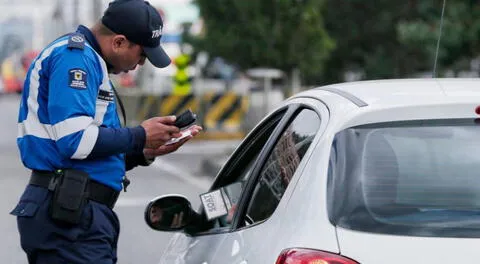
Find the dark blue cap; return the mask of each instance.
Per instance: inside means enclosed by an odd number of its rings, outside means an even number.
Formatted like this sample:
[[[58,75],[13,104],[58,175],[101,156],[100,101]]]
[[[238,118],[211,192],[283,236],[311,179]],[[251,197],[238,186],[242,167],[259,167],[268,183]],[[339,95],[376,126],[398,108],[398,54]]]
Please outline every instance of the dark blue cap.
[[[171,62],[169,57],[160,45],[160,41],[162,34],[163,26],[163,22],[159,12],[146,1],[142,0],[115,0],[109,4],[101,20],[105,26],[117,34],[121,34],[134,43],[141,45],[149,61],[155,66],[161,68],[168,66]]]

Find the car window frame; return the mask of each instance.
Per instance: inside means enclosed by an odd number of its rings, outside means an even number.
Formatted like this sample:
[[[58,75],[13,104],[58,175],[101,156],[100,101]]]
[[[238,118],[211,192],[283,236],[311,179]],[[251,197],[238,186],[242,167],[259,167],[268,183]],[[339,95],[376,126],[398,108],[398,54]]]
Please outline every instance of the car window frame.
[[[244,228],[248,228],[263,223],[264,221],[247,226],[242,224],[244,213],[248,207],[252,193],[259,179],[263,167],[284,131],[291,123],[301,110],[306,109],[314,111],[318,116],[320,120],[320,126],[310,148],[317,144],[318,139],[324,132],[330,117],[328,106],[318,98],[304,97],[294,99],[290,102],[286,102],[284,106],[280,107],[260,121],[230,156],[226,163],[222,166],[208,191],[212,191],[232,183],[228,183],[231,172],[240,165],[238,163],[244,161],[245,155],[248,155],[253,145],[259,138],[259,134],[270,126],[279,118],[278,122],[252,165],[251,174],[242,192],[232,224],[228,227],[214,227],[210,229],[187,234],[190,236],[195,237],[206,235],[222,234],[234,232]],[[200,206],[199,213],[205,216],[203,207]]]
[[[274,126],[272,134],[268,137],[264,146],[260,148],[260,152],[256,160],[253,160],[251,176],[252,178],[255,166],[258,162],[258,158],[265,147],[268,145],[279,126],[285,123],[285,118],[291,113],[290,109],[291,105],[287,105],[280,108],[273,112],[261,121],[259,123],[246,137],[230,156],[226,163],[222,166],[208,191],[209,192],[220,188],[232,183],[231,181],[236,179],[231,179],[235,174],[230,173],[241,165],[240,163],[245,161],[245,157],[252,151],[252,147],[257,143],[261,136],[260,134]],[[228,233],[233,229],[234,223],[228,227],[214,227],[206,230],[188,234],[194,237],[205,235]],[[200,205],[199,214],[206,218],[204,208]],[[242,202],[240,197],[239,204]],[[210,220],[214,222],[218,220]]]
[[[309,147],[309,149],[316,145],[316,141],[321,137],[329,120],[329,112],[328,108],[324,103],[317,99],[313,99],[317,102],[324,108],[325,112],[305,102],[292,103],[288,111],[284,116],[282,122],[278,124],[268,141],[266,145],[262,150],[257,159],[253,167],[251,175],[239,201],[239,205],[232,225],[231,232],[250,228],[261,224],[268,220],[271,216],[266,219],[247,226],[244,225],[246,213],[245,213],[252,198],[252,194],[254,191],[257,184],[260,179],[261,173],[266,162],[270,156],[278,141],[287,127],[291,124],[298,114],[304,109],[308,109],[317,114],[320,120],[320,124],[317,134]],[[276,209],[275,209],[272,215],[275,213]],[[303,157],[307,159],[310,157]],[[302,168],[298,167],[297,170]]]
[[[240,164],[239,163],[245,161],[245,156],[249,154],[254,146],[260,138],[259,134],[267,130],[272,126],[274,122],[278,122],[277,127],[285,116],[288,112],[288,106],[277,110],[273,113],[261,123],[250,133],[246,137],[230,156],[226,163],[222,166],[209,189],[209,191],[212,191],[227,185],[231,183],[228,182],[232,176],[231,172],[235,170]],[[270,136],[266,142],[267,144],[270,139]]]

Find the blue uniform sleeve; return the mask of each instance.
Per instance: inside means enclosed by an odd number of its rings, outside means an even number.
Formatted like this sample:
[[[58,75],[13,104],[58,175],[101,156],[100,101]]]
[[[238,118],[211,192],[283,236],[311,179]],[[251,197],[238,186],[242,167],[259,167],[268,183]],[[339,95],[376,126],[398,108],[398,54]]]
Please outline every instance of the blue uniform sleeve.
[[[146,166],[150,165],[152,161],[146,159],[143,153],[143,149],[145,144],[146,133],[143,127],[138,126],[133,128],[108,128],[100,127],[97,141],[91,153],[87,158],[94,158],[107,156],[113,153],[126,153],[125,165],[127,171],[132,169],[137,166]],[[118,144],[118,142],[128,142],[128,144]]]
[[[52,131],[59,153],[66,158],[77,159],[85,159],[91,152],[97,140],[99,129],[94,120],[96,108],[96,100],[99,87],[101,84],[102,75],[93,59],[85,55],[83,49],[63,49],[53,56],[50,66],[49,76],[48,107],[49,116],[52,126]]]
[[[77,159],[91,159],[123,153],[136,157],[143,156],[143,150],[145,142],[145,130],[140,126],[133,128],[111,128],[103,127],[95,121],[97,96],[103,78],[102,71],[95,60],[85,55],[83,49],[69,49],[60,52],[54,56],[50,71],[49,82],[49,99],[48,106],[49,116],[52,126],[52,132],[56,141],[59,152],[66,158]]]
[[[95,158],[109,156],[114,154],[123,153],[135,155],[143,155],[143,150],[145,143],[146,134],[144,128],[140,126],[132,128],[110,128],[100,127],[98,137],[93,149],[87,158]]]

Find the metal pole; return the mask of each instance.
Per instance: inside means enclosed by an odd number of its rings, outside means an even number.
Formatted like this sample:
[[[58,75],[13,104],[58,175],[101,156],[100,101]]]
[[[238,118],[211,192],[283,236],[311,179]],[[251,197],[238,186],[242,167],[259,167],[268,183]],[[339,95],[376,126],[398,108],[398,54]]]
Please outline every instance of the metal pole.
[[[74,0],[73,3],[73,12],[74,10],[73,15],[73,27],[71,28],[76,28],[76,26],[80,24],[79,19],[79,0]]]
[[[101,18],[103,9],[102,0],[94,0],[93,7],[93,11],[92,13],[93,17],[93,21],[95,21],[95,22]]]
[[[272,85],[272,79],[268,77],[264,77],[264,115],[267,115],[269,112],[269,97],[271,93]]]
[[[436,48],[434,65],[432,77],[435,78],[437,77],[437,63],[439,51],[440,43],[442,35],[444,20],[444,15],[446,3],[446,0],[444,0],[443,3],[442,11],[441,16],[440,27],[439,32],[439,36],[437,40],[437,44]]]
[[[45,33],[44,26],[45,22],[42,15],[42,10],[39,8],[34,8],[33,11],[33,16],[34,20],[33,27],[34,34],[33,35],[33,39],[32,48],[35,50],[39,50],[43,47],[45,40],[44,31]]]
[[[293,68],[291,76],[292,94],[288,96],[291,96],[301,91],[301,87],[300,70],[297,68]]]

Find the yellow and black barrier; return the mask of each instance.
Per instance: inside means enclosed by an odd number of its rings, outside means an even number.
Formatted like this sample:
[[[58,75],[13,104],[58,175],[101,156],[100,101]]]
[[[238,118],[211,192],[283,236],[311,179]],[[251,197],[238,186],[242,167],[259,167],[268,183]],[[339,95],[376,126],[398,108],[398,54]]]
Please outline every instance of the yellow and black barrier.
[[[248,109],[248,101],[245,96],[231,92],[225,92],[223,93],[211,93],[203,95],[202,103],[204,110],[203,126],[208,133],[217,133],[218,137],[224,138],[220,135],[225,135],[226,138],[230,137],[243,137],[244,135],[243,127],[242,127],[244,118]]]
[[[177,115],[189,108],[197,114],[198,119],[196,123],[204,127],[204,131],[197,136],[196,139],[211,139],[215,140],[226,139],[239,139],[244,138],[245,134],[243,127],[245,116],[248,110],[248,97],[232,92],[225,92],[221,93],[209,93],[202,96],[196,96],[192,94],[186,95],[177,95],[173,94],[161,95],[139,95],[135,107],[135,117],[132,123],[140,123],[144,120],[156,116]]]
[[[199,108],[199,99],[192,94],[186,95],[174,95],[170,94],[168,95],[149,95],[141,96],[137,105],[136,118],[138,120],[144,120],[156,116],[178,115],[179,114],[187,109],[191,109],[193,112],[197,112]]]

